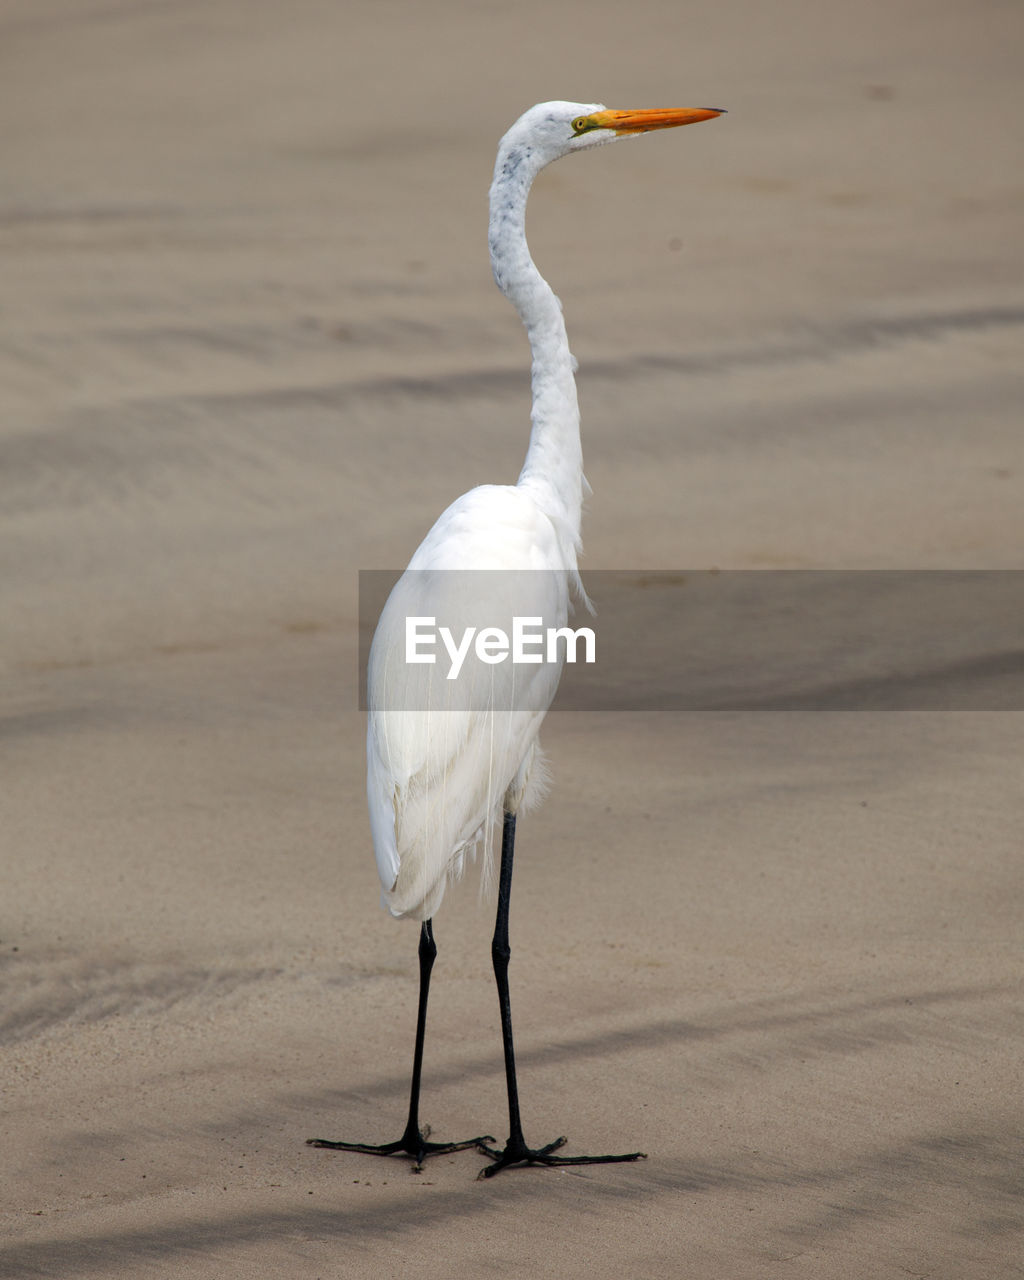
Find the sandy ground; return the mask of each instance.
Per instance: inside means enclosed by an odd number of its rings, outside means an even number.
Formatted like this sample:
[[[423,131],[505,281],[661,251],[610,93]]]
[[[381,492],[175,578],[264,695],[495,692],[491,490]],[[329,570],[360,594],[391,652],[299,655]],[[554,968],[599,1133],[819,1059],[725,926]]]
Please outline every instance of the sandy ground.
[[[587,565],[597,568],[1018,568],[1022,564],[1021,9],[1016,3],[899,0],[588,4],[170,0],[7,0],[0,17],[4,135],[0,183],[0,577],[2,632],[2,1236],[0,1274],[19,1277],[694,1276],[1000,1279],[1024,1273],[1021,972],[1024,715],[1012,712],[555,713],[544,735],[556,772],[552,799],[521,828],[513,911],[513,990],[528,1138],[570,1137],[569,1151],[646,1149],[645,1164],[511,1173],[481,1184],[474,1152],[435,1160],[417,1177],[403,1163],[307,1149],[307,1135],[387,1140],[403,1123],[414,1003],[416,931],[380,913],[363,800],[363,722],[356,705],[356,570],[401,566],[438,511],[474,482],[514,479],[525,446],[528,391],[524,335],[488,277],[484,203],[496,138],[530,102],[558,96],[627,105],[722,105],[726,119],[568,161],[543,176],[531,205],[531,246],[563,298],[580,372],[588,472]],[[470,876],[439,914],[423,1113],[440,1137],[505,1132],[503,1081],[489,954],[490,917]]]

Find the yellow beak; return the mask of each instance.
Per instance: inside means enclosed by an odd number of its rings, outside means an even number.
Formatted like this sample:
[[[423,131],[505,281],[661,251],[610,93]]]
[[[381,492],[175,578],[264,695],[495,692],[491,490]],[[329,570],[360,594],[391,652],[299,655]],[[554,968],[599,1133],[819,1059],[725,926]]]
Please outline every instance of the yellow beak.
[[[660,129],[682,126],[715,118],[725,112],[721,109],[700,108],[696,109],[663,109],[607,110],[594,113],[586,118],[586,129],[576,129],[581,133],[590,128],[601,128],[613,130],[616,134],[631,134]]]

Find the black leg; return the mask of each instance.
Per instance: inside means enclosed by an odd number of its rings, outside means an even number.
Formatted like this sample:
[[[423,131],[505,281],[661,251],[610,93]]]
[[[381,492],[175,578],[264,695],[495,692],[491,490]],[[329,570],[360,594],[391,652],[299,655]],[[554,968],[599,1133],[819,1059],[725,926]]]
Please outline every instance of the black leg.
[[[563,1165],[626,1162],[646,1158],[645,1153],[637,1152],[619,1155],[562,1157],[552,1154],[566,1143],[567,1139],[563,1136],[539,1149],[531,1149],[526,1146],[521,1123],[513,1045],[508,977],[510,951],[508,927],[516,819],[514,814],[506,813],[504,817],[496,925],[492,945],[492,958],[499,999],[509,1108],[510,1133],[505,1149],[501,1152],[481,1142],[478,1146],[495,1162],[481,1170],[479,1177],[489,1177],[506,1167],[518,1164]]]
[[[430,920],[422,923],[418,953],[420,973],[420,984],[415,1047],[408,1120],[404,1133],[397,1141],[379,1145],[317,1139],[307,1139],[307,1144],[315,1147],[379,1155],[408,1154],[416,1162],[414,1171],[418,1173],[426,1156],[463,1150],[494,1140],[490,1135],[454,1143],[432,1143],[427,1141],[430,1131],[429,1126],[420,1129],[418,1110],[430,975],[437,952]]]

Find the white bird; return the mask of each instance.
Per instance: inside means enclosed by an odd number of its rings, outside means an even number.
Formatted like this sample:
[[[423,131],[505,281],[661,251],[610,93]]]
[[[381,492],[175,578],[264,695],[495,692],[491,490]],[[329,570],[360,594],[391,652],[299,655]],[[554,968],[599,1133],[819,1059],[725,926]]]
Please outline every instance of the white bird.
[[[533,263],[525,236],[525,209],[532,182],[545,166],[564,155],[646,132],[715,118],[720,109],[607,110],[603,105],[556,101],[535,105],[517,120],[500,141],[490,195],[489,246],[494,279],[526,326],[532,354],[532,427],[526,460],[516,485],[482,485],[461,496],[440,516],[413,556],[383,610],[372,644],[368,676],[368,802],[375,855],[383,886],[382,902],[394,915],[420,920],[420,992],[409,1117],[399,1140],[379,1145],[310,1139],[310,1145],[378,1154],[407,1153],[419,1167],[427,1155],[477,1146],[494,1160],[481,1175],[518,1163],[569,1164],[636,1160],[643,1155],[557,1157],[564,1137],[538,1149],[527,1148],[520,1120],[508,994],[508,918],[516,817],[543,794],[544,771],[537,733],[557,688],[564,650],[553,660],[500,661],[479,647],[456,681],[447,679],[445,653],[409,662],[409,619],[447,626],[453,638],[480,622],[510,624],[514,617],[564,627],[571,593],[588,604],[577,573],[584,481],[574,370],[560,302]],[[500,815],[503,825],[497,916],[492,955],[500,1002],[511,1134],[503,1151],[492,1148],[490,1135],[460,1142],[430,1143],[417,1118],[429,979],[436,952],[431,925],[449,879],[461,873],[467,856],[482,850],[487,880],[492,837]]]

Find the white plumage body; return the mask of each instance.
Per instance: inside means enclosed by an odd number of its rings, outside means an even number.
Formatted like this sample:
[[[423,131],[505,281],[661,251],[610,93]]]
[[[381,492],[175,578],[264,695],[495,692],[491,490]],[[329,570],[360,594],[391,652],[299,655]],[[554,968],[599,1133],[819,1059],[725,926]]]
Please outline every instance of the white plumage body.
[[[560,667],[546,663],[533,667],[505,663],[486,669],[490,684],[484,697],[473,683],[459,680],[455,706],[440,666],[410,666],[404,662],[404,618],[464,612],[466,574],[481,571],[481,589],[501,596],[509,574],[522,575],[515,593],[517,610],[559,627],[565,623],[570,587],[579,588],[577,565],[584,480],[574,370],[559,301],[532,262],[525,237],[525,208],[532,180],[545,164],[564,152],[564,118],[598,107],[545,103],[522,116],[500,141],[491,190],[489,242],[494,277],[525,323],[532,351],[532,431],[526,461],[516,486],[480,486],[461,496],[441,515],[416,552],[383,611],[372,643],[368,683],[368,798],[375,855],[383,886],[382,903],[395,915],[429,920],[440,905],[448,877],[461,873],[467,855],[483,848],[485,885],[489,877],[492,834],[504,808],[513,813],[541,796],[544,773],[536,735],[559,682]],[[545,117],[559,116],[558,148],[544,146]],[[483,604],[472,601],[475,618]]]
[[[489,879],[492,835],[504,809],[514,813],[542,796],[544,772],[536,734],[557,687],[561,667],[553,663],[466,665],[455,683],[447,679],[445,661],[415,666],[405,662],[405,618],[428,616],[457,635],[484,619],[510,633],[513,615],[542,617],[545,626],[565,625],[568,590],[565,557],[553,524],[518,487],[482,486],[462,496],[443,513],[418,549],[383,610],[371,649],[368,687],[374,691],[368,722],[368,797],[375,852],[384,890],[381,901],[393,914],[428,920],[437,911],[448,878],[462,873],[466,857],[483,848],[485,882]]]
[[[385,906],[394,914],[428,921],[440,905],[448,877],[461,872],[467,855],[483,846],[486,883],[493,828],[500,823],[502,810],[514,814],[542,793],[544,774],[536,735],[560,680],[560,663],[482,665],[453,689],[440,665],[409,665],[405,660],[405,619],[428,615],[460,632],[467,621],[509,622],[513,615],[543,618],[545,626],[564,626],[571,595],[589,606],[577,572],[584,479],[574,370],[559,301],[532,261],[525,236],[525,207],[533,179],[548,163],[564,155],[652,129],[672,127],[719,114],[716,109],[609,111],[599,104],[549,102],[530,108],[506,133],[499,145],[490,194],[489,248],[495,280],[526,326],[532,357],[532,431],[524,465],[516,486],[481,486],[458,498],[439,518],[414,555],[383,610],[372,644],[368,677],[368,796],[373,840]]]

